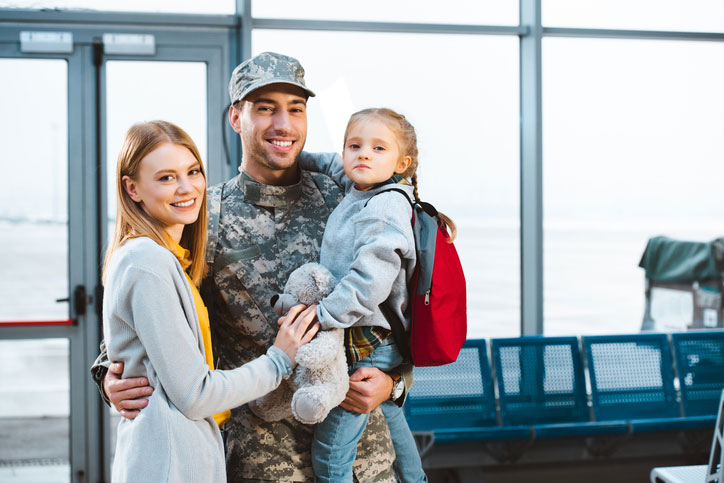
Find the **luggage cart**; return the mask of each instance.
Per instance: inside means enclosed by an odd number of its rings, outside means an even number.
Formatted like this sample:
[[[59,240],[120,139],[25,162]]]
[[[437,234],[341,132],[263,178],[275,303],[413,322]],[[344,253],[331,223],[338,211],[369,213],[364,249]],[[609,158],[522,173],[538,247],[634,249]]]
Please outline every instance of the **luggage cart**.
[[[670,332],[692,329],[713,328],[720,328],[724,326],[724,307],[722,295],[724,284],[724,238],[719,238],[709,242],[683,241],[663,236],[658,236],[649,239],[639,265],[646,272],[646,285],[645,289],[646,303],[642,326],[642,331],[650,330]]]

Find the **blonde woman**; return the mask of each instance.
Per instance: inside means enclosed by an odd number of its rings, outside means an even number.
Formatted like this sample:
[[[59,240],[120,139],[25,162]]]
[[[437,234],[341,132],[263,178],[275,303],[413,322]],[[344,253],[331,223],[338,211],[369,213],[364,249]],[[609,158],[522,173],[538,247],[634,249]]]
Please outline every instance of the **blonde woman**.
[[[226,482],[223,448],[219,427],[229,416],[229,410],[274,390],[292,370],[297,349],[311,339],[318,329],[312,314],[294,319],[302,307],[297,308],[282,321],[274,344],[265,354],[237,369],[226,371],[213,370],[208,315],[197,288],[205,273],[206,207],[205,173],[196,145],[183,130],[168,122],[155,121],[134,125],[127,133],[118,158],[116,180],[118,210],[114,236],[106,255],[104,270],[103,326],[109,361],[124,362],[123,378],[146,376],[155,392],[147,407],[134,419],[122,418],[119,424],[112,480],[116,482]]]

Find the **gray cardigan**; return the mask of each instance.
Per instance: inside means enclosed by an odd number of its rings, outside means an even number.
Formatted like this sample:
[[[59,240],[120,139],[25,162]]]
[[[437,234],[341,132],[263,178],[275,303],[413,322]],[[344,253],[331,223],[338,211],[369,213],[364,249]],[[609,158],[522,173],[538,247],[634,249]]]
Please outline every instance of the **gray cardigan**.
[[[124,362],[123,378],[145,376],[155,390],[146,408],[133,420],[122,418],[119,424],[112,478],[112,482],[226,482],[223,446],[219,430],[212,414],[247,403],[275,389],[291,373],[292,363],[285,353],[273,346],[264,355],[234,370],[210,371],[205,361],[205,354],[196,310],[186,276],[174,255],[147,237],[129,240],[112,256],[107,275],[103,305],[103,325],[109,360]]]

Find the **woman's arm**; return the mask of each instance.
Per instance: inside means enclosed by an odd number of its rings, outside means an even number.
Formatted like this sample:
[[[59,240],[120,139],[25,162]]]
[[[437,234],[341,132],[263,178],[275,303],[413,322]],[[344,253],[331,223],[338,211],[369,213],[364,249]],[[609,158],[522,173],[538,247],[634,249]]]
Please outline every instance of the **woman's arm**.
[[[210,371],[204,359],[179,301],[177,290],[170,277],[164,277],[142,267],[133,267],[126,271],[125,281],[120,286],[124,287],[124,294],[119,297],[119,302],[130,308],[132,323],[163,388],[171,402],[189,419],[200,419],[251,401],[273,390],[291,371],[297,347],[308,341],[316,330],[310,330],[307,336],[303,331],[312,321],[308,319],[293,323],[289,319],[283,324],[277,339],[281,338],[288,353],[276,346],[271,347],[266,354],[234,370],[222,371]]]
[[[100,344],[100,353],[91,368],[91,375],[98,388],[102,399],[108,405],[112,405],[124,418],[133,419],[139,414],[141,408],[147,407],[148,401],[145,397],[150,396],[153,390],[145,377],[121,379],[123,371],[123,363],[113,363],[108,360],[104,339]]]

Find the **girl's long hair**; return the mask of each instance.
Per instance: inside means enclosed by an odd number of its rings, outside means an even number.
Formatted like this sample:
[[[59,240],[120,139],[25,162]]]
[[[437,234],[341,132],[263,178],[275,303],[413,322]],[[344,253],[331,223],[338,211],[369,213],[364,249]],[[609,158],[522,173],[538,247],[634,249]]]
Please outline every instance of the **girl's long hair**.
[[[159,222],[147,213],[139,203],[132,200],[126,191],[122,180],[125,175],[136,181],[142,159],[165,142],[186,147],[198,161],[202,175],[206,178],[204,167],[196,145],[184,130],[170,122],[157,120],[133,125],[127,132],[118,157],[116,171],[116,188],[117,210],[114,235],[106,252],[102,277],[105,284],[110,259],[117,249],[130,239],[146,236],[166,248],[178,258],[181,265],[189,274],[195,285],[199,285],[207,271],[205,256],[207,221],[206,191],[204,191],[197,221],[184,227],[180,245],[190,251],[190,259],[181,259],[177,253],[174,242]]]
[[[344,136],[344,142],[343,149],[346,144],[350,129],[357,122],[361,120],[373,118],[383,121],[395,133],[401,157],[408,156],[412,159],[408,168],[401,175],[411,180],[415,199],[419,204],[418,185],[417,177],[418,157],[417,136],[414,128],[404,115],[400,114],[393,110],[388,108],[369,108],[354,113],[350,118]],[[450,237],[447,242],[452,243],[456,237],[457,231],[455,223],[445,214],[438,212],[439,219],[447,226],[450,231]]]

